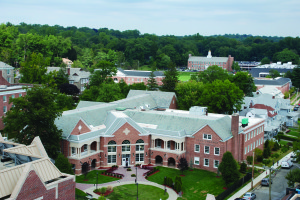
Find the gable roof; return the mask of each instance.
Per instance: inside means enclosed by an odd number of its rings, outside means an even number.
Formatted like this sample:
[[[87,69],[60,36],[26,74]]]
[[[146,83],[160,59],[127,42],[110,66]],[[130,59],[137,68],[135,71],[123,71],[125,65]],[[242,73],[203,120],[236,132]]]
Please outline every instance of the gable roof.
[[[256,104],[251,108],[264,109],[265,109],[269,111],[274,111],[275,109],[269,106],[262,104]]]
[[[176,95],[175,92],[167,92],[155,91],[137,90],[130,90],[127,96],[127,98],[129,98],[143,94],[149,94],[154,98],[154,102],[155,100],[157,106],[163,108],[169,108],[173,98],[175,96],[176,99]]]
[[[13,67],[8,64],[4,63],[5,62],[0,61],[0,70],[7,69],[15,69]]]
[[[228,61],[228,57],[211,57],[211,58],[196,56],[190,56],[188,60],[188,62],[192,61],[208,63],[211,62],[226,62]]]

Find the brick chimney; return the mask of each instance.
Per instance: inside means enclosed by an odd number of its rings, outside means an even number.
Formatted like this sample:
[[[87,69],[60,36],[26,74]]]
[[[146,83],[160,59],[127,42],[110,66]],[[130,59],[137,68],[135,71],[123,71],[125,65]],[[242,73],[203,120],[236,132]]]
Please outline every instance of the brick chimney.
[[[67,72],[69,76],[70,74],[70,67],[67,67]]]
[[[272,99],[275,99],[275,96],[272,96]]]
[[[234,158],[239,161],[240,158],[239,157],[240,150],[239,147],[239,134],[238,136],[239,128],[239,115],[238,113],[234,113],[233,115],[232,113],[231,126],[231,131],[233,136],[232,141],[232,147],[231,151]]]

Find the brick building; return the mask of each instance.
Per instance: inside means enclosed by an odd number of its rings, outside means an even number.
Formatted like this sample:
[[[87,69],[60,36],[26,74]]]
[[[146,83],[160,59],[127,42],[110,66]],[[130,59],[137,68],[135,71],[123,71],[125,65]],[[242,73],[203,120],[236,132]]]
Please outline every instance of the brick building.
[[[202,71],[206,70],[209,66],[216,65],[228,71],[232,71],[232,68],[231,68],[234,61],[234,57],[230,57],[232,56],[230,55],[227,57],[212,57],[211,52],[212,51],[209,51],[207,56],[206,57],[196,56],[191,56],[191,53],[189,56],[188,61],[188,65],[187,65],[189,70],[193,70]]]
[[[33,199],[53,200],[56,199],[75,200],[75,179],[74,175],[65,174],[59,171],[49,158],[38,136],[35,138],[30,145],[27,146],[9,141],[5,141],[0,133],[0,156],[1,160],[0,165],[0,199],[14,200]]]
[[[118,70],[115,76],[112,77],[116,83],[121,82],[119,81],[123,80],[129,85],[135,83],[143,83],[146,85],[147,85],[151,71],[147,71],[129,70],[124,70],[120,68],[118,68]],[[156,82],[159,86],[163,84],[161,80],[165,78],[164,72],[159,71],[155,71],[154,73]]]
[[[151,164],[170,166],[175,166],[181,156],[185,156],[188,161],[193,163],[194,167],[211,171],[217,171],[217,166],[220,162],[224,153],[228,151],[232,152],[235,159],[239,161],[245,160],[248,155],[252,155],[253,149],[258,148],[263,149],[263,141],[264,119],[254,118],[247,119],[236,114],[231,116],[226,115],[206,113],[206,108],[200,107],[193,107],[188,111],[170,109],[171,107],[176,108],[176,97],[174,93],[168,93],[152,91],[153,92],[144,91],[143,95],[135,91],[131,91],[126,99],[110,103],[80,102],[76,110],[67,111],[63,113],[62,117],[56,120],[56,125],[63,130],[62,151],[72,164],[76,174],[80,174],[89,169],[102,166],[120,165]]]
[[[261,88],[268,87],[270,91],[273,88],[275,88],[281,91],[282,94],[284,94],[289,91],[292,86],[292,84],[291,79],[288,78],[278,77],[274,79],[263,78],[265,79],[254,79],[255,86],[258,88],[255,90],[260,90]]]

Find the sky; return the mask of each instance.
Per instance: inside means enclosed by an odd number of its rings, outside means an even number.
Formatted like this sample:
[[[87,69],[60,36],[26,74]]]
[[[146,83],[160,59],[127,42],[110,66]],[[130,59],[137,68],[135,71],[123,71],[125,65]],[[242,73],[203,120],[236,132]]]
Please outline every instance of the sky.
[[[39,24],[58,25],[66,27],[70,26],[96,28],[105,28],[123,31],[138,29],[142,34],[146,33],[160,35],[174,35],[178,36],[191,35],[198,33],[205,36],[213,35],[234,34],[249,34],[263,36],[283,36],[300,37],[300,0],[189,0],[50,0],[0,0],[0,23],[7,23],[18,24],[22,22],[29,24]]]

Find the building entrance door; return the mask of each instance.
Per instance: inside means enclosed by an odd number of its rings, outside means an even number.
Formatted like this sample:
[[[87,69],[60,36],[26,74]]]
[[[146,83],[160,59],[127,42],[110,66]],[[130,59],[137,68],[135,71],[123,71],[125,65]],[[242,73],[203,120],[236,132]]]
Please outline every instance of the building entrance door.
[[[128,167],[130,164],[130,154],[122,154],[122,166]]]

